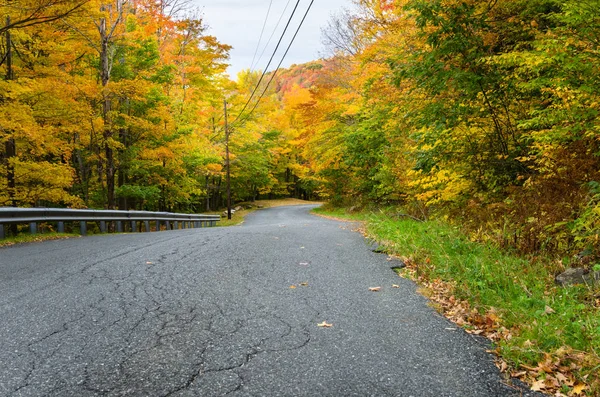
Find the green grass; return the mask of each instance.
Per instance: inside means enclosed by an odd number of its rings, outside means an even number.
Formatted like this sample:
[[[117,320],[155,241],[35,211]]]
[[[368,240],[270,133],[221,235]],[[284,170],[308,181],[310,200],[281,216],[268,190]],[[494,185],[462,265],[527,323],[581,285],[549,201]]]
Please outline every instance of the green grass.
[[[315,213],[349,219],[366,221],[367,234],[384,245],[390,253],[409,258],[418,277],[424,280],[441,280],[455,286],[452,292],[456,298],[467,301],[482,314],[494,311],[500,318],[501,325],[509,330],[512,338],[498,342],[499,353],[514,369],[523,365],[534,367],[548,355],[561,356],[566,365],[570,364],[566,351],[585,352],[585,359],[578,353],[580,369],[575,369],[574,373],[580,382],[587,375],[586,383],[592,385],[590,392],[598,392],[598,384],[600,341],[600,310],[596,299],[600,299],[600,289],[583,286],[562,288],[555,285],[554,280],[555,273],[560,270],[561,264],[543,257],[531,260],[507,253],[493,246],[470,241],[459,230],[441,222],[419,222],[409,219],[393,219],[383,214],[349,214],[339,209],[330,210],[318,209]]]
[[[50,232],[52,233],[36,234],[20,234],[14,237],[9,237],[5,239],[0,240],[0,247],[3,247],[18,244],[25,243],[38,242],[50,240],[64,239],[68,238],[81,237],[77,234],[64,233],[60,233]]]

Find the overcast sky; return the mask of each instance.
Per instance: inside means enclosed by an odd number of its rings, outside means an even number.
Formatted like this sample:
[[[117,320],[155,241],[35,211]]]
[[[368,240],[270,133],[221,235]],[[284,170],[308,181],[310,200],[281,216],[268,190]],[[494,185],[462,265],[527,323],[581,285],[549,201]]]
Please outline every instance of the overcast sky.
[[[194,0],[195,4],[199,7],[203,15],[205,24],[209,27],[208,34],[216,36],[221,43],[232,45],[229,73],[233,79],[240,70],[250,68],[271,0]],[[311,9],[282,66],[283,67],[318,59],[324,50],[321,41],[321,27],[326,26],[331,14],[352,6],[351,0],[315,0]],[[272,33],[276,31],[254,70],[261,70],[265,68],[297,0],[272,0],[271,8],[255,62],[265,47]],[[269,69],[274,69],[277,65],[311,0],[301,0],[290,26]],[[276,30],[277,22],[283,14],[279,25]]]

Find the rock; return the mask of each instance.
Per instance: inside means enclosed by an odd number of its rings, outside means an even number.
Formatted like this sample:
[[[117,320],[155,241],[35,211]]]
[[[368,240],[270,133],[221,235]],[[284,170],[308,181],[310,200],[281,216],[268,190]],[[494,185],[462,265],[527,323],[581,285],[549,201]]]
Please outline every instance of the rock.
[[[236,206],[233,210],[235,211],[239,211],[243,209],[244,208],[240,206]]]
[[[590,272],[589,270],[581,268],[568,268],[566,271],[556,276],[555,280],[559,285],[564,286],[579,284],[592,284],[600,282],[600,271]]]

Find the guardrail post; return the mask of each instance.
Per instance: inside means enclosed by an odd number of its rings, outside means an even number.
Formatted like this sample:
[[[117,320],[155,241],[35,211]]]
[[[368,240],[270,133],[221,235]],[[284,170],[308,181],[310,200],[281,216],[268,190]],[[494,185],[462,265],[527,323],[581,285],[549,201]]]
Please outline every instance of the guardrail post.
[[[116,221],[116,226],[118,234],[119,233],[123,233],[123,222],[121,221]]]
[[[131,232],[133,233],[137,232],[137,226],[136,221],[132,220],[131,222],[130,220]]]
[[[171,230],[170,225],[170,221],[166,220],[165,222],[165,226],[167,231],[170,230]]]
[[[64,233],[65,231],[64,223],[63,221],[59,221],[57,224],[57,229],[58,233]]]
[[[82,236],[86,236],[87,234],[87,222],[85,221],[80,221],[80,235]]]
[[[4,224],[0,224],[0,239],[4,239],[6,237],[5,232]]]
[[[99,222],[100,226],[100,229],[101,233],[106,233],[107,230],[106,225],[106,221],[101,221]]]
[[[35,222],[30,222],[30,234],[37,234],[37,223]]]
[[[145,232],[150,232],[150,222],[146,220],[147,221],[144,221]]]

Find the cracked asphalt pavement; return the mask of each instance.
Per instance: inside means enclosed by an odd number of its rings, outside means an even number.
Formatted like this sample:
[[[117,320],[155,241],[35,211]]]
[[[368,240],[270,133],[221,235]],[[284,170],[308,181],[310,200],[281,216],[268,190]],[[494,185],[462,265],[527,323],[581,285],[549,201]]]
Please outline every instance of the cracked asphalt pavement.
[[[483,340],[466,334],[430,308],[411,281],[397,277],[385,255],[372,253],[361,234],[351,231],[353,225],[309,215],[310,205],[267,209],[252,213],[241,227],[192,229],[155,233],[94,236],[0,248],[0,396],[482,396],[513,396],[528,394],[504,385]],[[316,326],[324,321],[333,325],[329,329]],[[381,292],[370,292],[369,287],[382,286]]]

